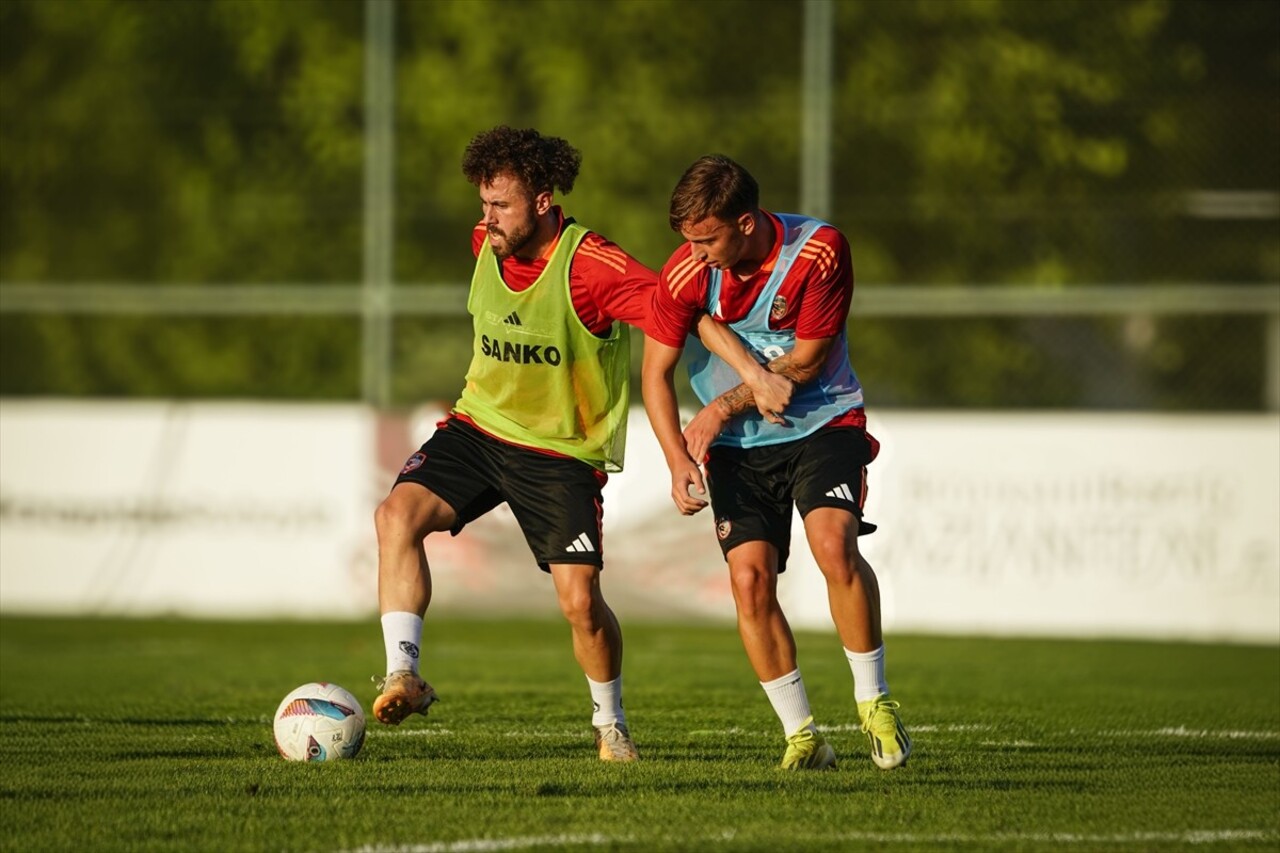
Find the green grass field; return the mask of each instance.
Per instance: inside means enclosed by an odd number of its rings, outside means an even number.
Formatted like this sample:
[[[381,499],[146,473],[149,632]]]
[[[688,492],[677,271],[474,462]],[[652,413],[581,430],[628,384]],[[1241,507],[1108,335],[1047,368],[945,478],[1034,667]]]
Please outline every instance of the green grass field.
[[[354,761],[315,766],[285,762],[275,753],[269,720],[281,696],[306,680],[333,680],[356,692],[368,711],[375,691],[368,680],[384,663],[377,620],[356,624],[4,619],[0,620],[0,849],[8,851],[362,851],[366,853],[431,853],[530,850],[844,851],[849,850],[1280,850],[1280,647],[890,637],[889,678],[917,747],[907,768],[885,773],[870,764],[857,728],[848,669],[834,635],[800,634],[801,663],[816,715],[842,760],[836,772],[786,774],[777,769],[783,738],[730,627],[626,625],[626,705],[642,761],[632,765],[603,765],[593,754],[586,683],[572,660],[567,626],[553,622],[428,621],[424,672],[443,698],[430,714],[392,730],[371,722],[364,752]]]

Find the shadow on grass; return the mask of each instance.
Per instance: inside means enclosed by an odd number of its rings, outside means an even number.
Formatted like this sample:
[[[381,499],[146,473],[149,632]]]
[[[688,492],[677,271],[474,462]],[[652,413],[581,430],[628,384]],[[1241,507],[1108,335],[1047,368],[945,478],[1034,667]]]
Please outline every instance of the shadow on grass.
[[[598,780],[569,781],[565,780],[493,781],[478,780],[460,781],[456,777],[447,779],[433,778],[413,783],[360,783],[356,789],[365,794],[419,796],[426,792],[439,795],[473,796],[479,794],[531,796],[542,798],[560,798],[614,800],[619,795],[616,788],[600,785]],[[769,795],[778,793],[780,780],[761,779],[755,780],[736,779],[715,783],[704,780],[679,781],[666,779],[649,778],[645,779],[628,779],[626,787],[629,796],[640,794],[683,795],[705,795],[716,788],[737,798],[757,794]]]
[[[450,739],[429,739],[416,742],[403,741],[392,746],[382,740],[373,749],[366,748],[365,755],[371,760],[387,762],[415,760],[455,761],[466,764],[503,763],[519,763],[544,760],[575,760],[595,757],[596,749],[590,735],[580,739],[550,740],[542,739],[531,743],[505,738],[487,742],[479,738],[466,742]],[[731,747],[686,749],[679,746],[650,746],[642,741],[637,744],[643,764],[664,763],[772,766],[780,759],[780,749],[778,755]]]
[[[45,715],[11,714],[0,716],[0,725],[30,723],[42,725],[181,727],[226,727],[263,724],[259,720],[222,718],[126,717],[93,717],[86,715]]]

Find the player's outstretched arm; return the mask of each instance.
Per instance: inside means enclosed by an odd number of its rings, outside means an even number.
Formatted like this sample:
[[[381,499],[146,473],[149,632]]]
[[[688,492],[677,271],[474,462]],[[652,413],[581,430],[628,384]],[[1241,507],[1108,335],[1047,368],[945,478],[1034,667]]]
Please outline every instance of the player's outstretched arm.
[[[646,336],[642,366],[642,395],[650,423],[661,446],[671,475],[671,496],[678,510],[685,515],[694,514],[707,506],[707,501],[689,493],[691,486],[698,494],[707,495],[706,485],[697,462],[689,456],[680,428],[678,406],[674,384],[674,372],[683,349],[666,345]]]
[[[765,419],[778,424],[784,423],[780,415],[789,404],[794,384],[786,377],[771,370],[759,362],[738,336],[726,325],[716,321],[704,312],[699,319],[697,332],[706,348],[730,365],[744,382],[733,391],[746,394],[746,401],[756,408]]]

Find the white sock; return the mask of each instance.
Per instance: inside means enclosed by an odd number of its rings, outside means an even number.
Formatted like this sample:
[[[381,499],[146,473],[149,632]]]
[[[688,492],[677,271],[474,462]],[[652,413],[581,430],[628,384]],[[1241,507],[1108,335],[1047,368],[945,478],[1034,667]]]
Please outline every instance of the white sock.
[[[622,675],[608,682],[597,682],[587,677],[589,687],[593,702],[592,725],[596,727],[605,726],[616,723],[626,726],[626,720],[622,705]]]
[[[423,624],[423,618],[414,613],[402,611],[394,611],[382,614],[381,619],[388,674],[405,669],[418,675],[419,669],[419,658]]]
[[[873,699],[889,692],[884,673],[884,663],[885,651],[883,645],[873,651],[864,653],[854,652],[846,648],[844,650],[850,665],[854,681],[855,701],[859,703]]]
[[[790,736],[806,726],[816,732],[816,728],[810,720],[811,712],[802,677],[798,668],[782,677],[761,684],[783,727],[785,736]]]

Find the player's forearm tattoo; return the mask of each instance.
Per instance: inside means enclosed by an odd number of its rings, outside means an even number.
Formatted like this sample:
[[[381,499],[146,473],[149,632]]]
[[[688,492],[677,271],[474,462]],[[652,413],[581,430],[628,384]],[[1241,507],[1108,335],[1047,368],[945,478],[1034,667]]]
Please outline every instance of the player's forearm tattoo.
[[[786,353],[768,362],[766,366],[770,372],[784,376],[796,384],[802,384],[811,378],[794,360],[791,353]]]
[[[756,409],[754,395],[746,384],[740,384],[716,398],[716,402],[727,417],[731,417]],[[768,362],[765,367],[771,372],[783,376],[797,385],[809,378],[800,366],[796,364],[789,352]]]
[[[753,392],[743,383],[716,397],[716,402],[726,416],[731,417],[749,411],[754,410],[755,406]]]

